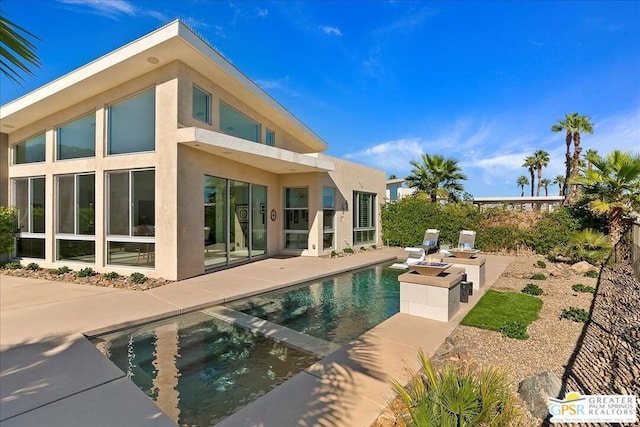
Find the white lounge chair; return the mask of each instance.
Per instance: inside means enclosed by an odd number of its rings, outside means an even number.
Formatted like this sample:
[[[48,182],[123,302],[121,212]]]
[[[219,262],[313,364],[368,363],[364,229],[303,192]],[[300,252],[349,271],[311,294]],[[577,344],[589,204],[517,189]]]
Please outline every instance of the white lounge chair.
[[[463,249],[474,249],[476,233],[475,231],[467,230],[462,230],[459,235],[458,248]]]
[[[422,247],[427,255],[431,253],[437,252],[439,248],[438,244],[439,234],[439,230],[435,229],[427,229],[423,238]]]
[[[408,256],[404,263],[395,263],[389,267],[391,268],[396,269],[407,269],[411,265],[416,264],[425,260],[425,251],[423,248],[413,247],[408,247],[403,249],[408,252]]]

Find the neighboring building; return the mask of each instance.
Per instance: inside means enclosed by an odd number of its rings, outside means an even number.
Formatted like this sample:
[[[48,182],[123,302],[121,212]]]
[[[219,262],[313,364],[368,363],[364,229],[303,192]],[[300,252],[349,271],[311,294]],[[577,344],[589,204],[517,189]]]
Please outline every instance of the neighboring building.
[[[405,183],[405,179],[399,178],[394,179],[390,179],[386,181],[386,201],[396,201],[408,196],[412,195],[416,193],[416,189],[406,187]]]
[[[561,205],[564,199],[564,196],[536,196],[532,197],[528,196],[522,197],[474,197],[473,204],[481,207],[509,207],[513,209],[516,208],[526,210],[534,208],[537,210],[541,210],[543,206],[550,212]]]
[[[321,256],[346,248],[380,244],[379,204],[383,203],[385,172],[320,154],[328,148],[326,143],[179,21],[175,21],[0,108],[0,203],[18,207],[20,227],[15,257],[50,268],[68,264],[73,270],[89,266],[100,272],[115,271],[125,275],[138,270],[149,276],[175,280],[195,276],[208,271],[279,254]]]

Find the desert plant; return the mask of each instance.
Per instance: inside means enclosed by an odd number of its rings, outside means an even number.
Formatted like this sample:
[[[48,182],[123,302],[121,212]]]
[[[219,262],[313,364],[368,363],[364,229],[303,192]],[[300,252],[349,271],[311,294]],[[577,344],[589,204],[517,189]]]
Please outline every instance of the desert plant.
[[[137,284],[142,284],[146,282],[147,281],[147,277],[143,274],[138,272],[135,272],[130,275],[130,279],[132,283]]]
[[[349,254],[353,254],[354,252],[352,248],[348,247],[349,248],[344,248],[343,251],[344,253]]]
[[[58,268],[51,271],[52,274],[57,275],[62,275],[72,271],[69,267],[66,266],[62,266]]]
[[[521,340],[525,340],[529,338],[527,331],[527,327],[523,322],[511,321],[513,322],[508,322],[504,324],[500,330],[501,334],[506,337]]]
[[[585,277],[593,278],[597,278],[599,275],[598,271],[594,270],[590,270],[585,273],[584,274]]]
[[[76,273],[76,277],[81,277],[79,278],[85,277],[89,277],[93,276],[97,274],[92,268],[88,267],[84,268],[83,268]]]
[[[594,288],[590,286],[586,286],[580,283],[572,285],[572,289],[576,292],[591,293],[595,293],[595,288]]]
[[[529,283],[523,288],[521,292],[527,294],[536,296],[544,294],[543,293],[543,289],[539,287],[539,286],[532,283]]]
[[[4,269],[11,270],[17,269],[21,269],[22,267],[22,265],[18,262],[9,262],[4,265]]]
[[[408,426],[464,426],[487,425],[498,426],[517,425],[521,416],[514,398],[509,389],[510,384],[502,372],[494,368],[475,370],[467,366],[460,368],[450,365],[445,365],[437,371],[433,367],[432,363],[421,351],[418,356],[420,361],[422,374],[413,376],[406,388],[396,380],[392,380],[393,387],[406,407],[406,411],[397,410],[396,416]]]
[[[377,249],[377,245],[373,244],[371,245],[371,249],[375,249],[373,250]]]
[[[362,252],[366,251],[366,248],[363,246],[361,246],[360,249],[360,251],[364,251]]]
[[[535,273],[529,278],[532,280],[546,280],[546,276],[542,273]]]
[[[333,258],[338,256],[337,252],[334,250],[332,250],[330,254],[330,257]]]
[[[545,262],[541,260],[537,260],[536,262],[536,266],[542,269],[546,269],[546,264]]]
[[[612,248],[611,244],[605,235],[587,228],[586,230],[578,231],[573,233],[567,245],[555,248],[552,252],[555,256],[561,255],[567,258],[573,262],[586,261],[592,264],[602,265],[610,253]]]
[[[571,307],[568,309],[563,309],[560,317],[564,319],[573,320],[571,321],[586,323],[589,319],[589,314],[586,310],[579,308]]]
[[[26,267],[27,270],[34,271],[38,271],[41,269],[39,265],[37,263],[33,262],[30,262]]]
[[[103,274],[105,279],[111,280],[119,278],[121,276],[116,272],[111,272]]]

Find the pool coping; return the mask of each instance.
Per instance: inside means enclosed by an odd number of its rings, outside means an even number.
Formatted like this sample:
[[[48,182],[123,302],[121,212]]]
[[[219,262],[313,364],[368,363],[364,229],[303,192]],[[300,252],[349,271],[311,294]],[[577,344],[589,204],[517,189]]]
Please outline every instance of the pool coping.
[[[34,345],[41,343],[57,348],[69,359],[103,357],[96,349],[95,355],[74,352],[73,341],[201,309],[246,297],[397,259],[405,256],[401,248],[381,248],[355,255],[333,259],[299,257],[287,259],[271,258],[141,292],[0,276],[0,355],[6,356],[7,352],[25,356],[16,359],[35,360],[45,368],[53,357],[48,352],[36,351]],[[391,345],[378,366],[364,366],[356,357],[366,349],[361,342],[343,347],[265,395],[226,420],[240,420],[239,425],[291,425],[279,422],[283,416],[294,425],[311,409],[325,417],[314,420],[335,425],[369,425],[381,411],[380,397],[387,394],[391,385],[381,376],[400,375],[404,369],[404,362],[415,359],[414,349],[401,338],[411,331],[419,332],[421,325],[410,316],[397,314],[360,337],[382,347]],[[4,397],[25,403],[33,402],[29,394],[18,392],[42,383],[43,378],[51,377],[55,383],[42,384],[36,391],[40,404],[25,405],[20,414],[2,422],[7,425],[31,425],[36,420],[46,419],[50,425],[69,425],[68,420],[75,415],[80,419],[87,411],[76,404],[86,396],[94,396],[96,416],[91,420],[94,425],[113,425],[109,413],[117,412],[122,417],[129,417],[128,425],[176,425],[142,391],[126,386],[120,379],[98,380],[83,377],[78,386],[73,388],[61,380],[55,380],[58,369],[51,364],[51,374],[26,365],[13,370],[15,388],[6,388],[7,381],[0,381],[1,409],[12,403]],[[337,382],[343,385],[339,398],[354,405],[346,412],[335,406],[335,400],[304,402],[304,396],[310,396],[307,386],[316,387]],[[456,326],[448,321],[443,330],[444,337]],[[273,402],[278,410],[265,408],[265,403]],[[113,394],[116,380],[121,393]],[[355,390],[352,386],[349,395],[349,384],[363,388]],[[74,375],[73,366],[68,366],[69,374]],[[6,364],[0,371],[7,376]],[[8,357],[1,357],[0,363],[4,364]],[[401,350],[411,357],[397,354]],[[54,385],[59,391],[52,395]]]

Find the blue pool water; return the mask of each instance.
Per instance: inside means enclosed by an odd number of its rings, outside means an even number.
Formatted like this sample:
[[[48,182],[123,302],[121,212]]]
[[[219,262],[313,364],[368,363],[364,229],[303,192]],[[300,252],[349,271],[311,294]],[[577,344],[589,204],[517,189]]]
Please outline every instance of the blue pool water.
[[[387,268],[391,264],[384,264],[343,274],[323,280],[304,284],[294,287],[252,297],[225,304],[229,308],[341,345],[345,344],[399,312],[399,287],[398,276],[404,272]]]
[[[316,362],[320,357],[252,333],[239,327],[217,319],[203,311],[199,311],[94,338],[92,342],[162,409],[180,425],[207,426],[215,424],[258,398]],[[345,344],[399,311],[399,284],[396,277],[401,273],[384,267],[388,265],[368,268],[230,303],[229,307],[338,344]]]

